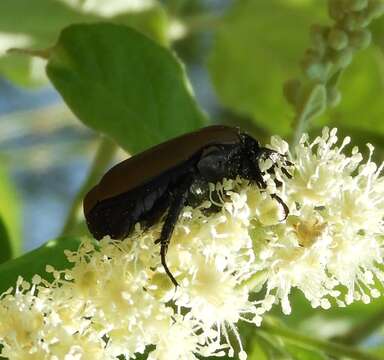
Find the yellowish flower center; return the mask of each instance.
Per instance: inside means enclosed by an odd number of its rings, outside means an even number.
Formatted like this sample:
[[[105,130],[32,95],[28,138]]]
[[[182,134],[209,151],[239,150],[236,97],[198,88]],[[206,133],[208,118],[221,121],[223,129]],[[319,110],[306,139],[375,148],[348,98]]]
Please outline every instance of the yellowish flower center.
[[[295,233],[297,237],[299,245],[303,247],[311,247],[317,240],[321,236],[327,225],[326,223],[323,223],[316,219],[315,220],[303,221],[298,222],[293,225]]]

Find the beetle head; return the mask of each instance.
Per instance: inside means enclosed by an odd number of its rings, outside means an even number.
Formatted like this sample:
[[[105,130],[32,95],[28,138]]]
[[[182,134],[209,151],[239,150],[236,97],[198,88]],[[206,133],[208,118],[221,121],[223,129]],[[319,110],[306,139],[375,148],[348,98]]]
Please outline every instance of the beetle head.
[[[258,141],[249,135],[245,133],[240,133],[240,137],[243,151],[251,161],[258,172],[262,174],[266,172],[273,173],[275,166],[281,167],[287,164],[287,162],[284,156],[276,151],[263,147],[261,147]]]
[[[240,139],[242,148],[244,153],[246,153],[250,159],[257,159],[260,157],[262,148],[260,146],[259,142],[255,139],[249,135],[245,133],[240,133]]]

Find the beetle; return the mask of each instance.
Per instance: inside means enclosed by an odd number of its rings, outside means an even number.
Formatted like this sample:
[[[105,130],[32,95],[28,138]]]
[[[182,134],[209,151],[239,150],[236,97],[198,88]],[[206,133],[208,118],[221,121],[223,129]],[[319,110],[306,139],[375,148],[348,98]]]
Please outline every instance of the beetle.
[[[263,174],[259,166],[259,160],[269,158],[273,160],[281,154],[260,146],[258,141],[238,128],[220,125],[213,125],[169,140],[123,161],[112,167],[86,195],[83,204],[86,221],[90,231],[97,240],[109,235],[113,239],[125,239],[138,221],[146,228],[158,220],[165,214],[164,220],[159,239],[154,243],[160,243],[160,253],[162,266],[172,282],[177,288],[178,284],[167,265],[166,258],[168,247],[175,225],[184,206],[192,204],[196,205],[196,197],[193,188],[200,187],[226,179],[234,179],[238,176],[254,183],[261,189],[265,189],[267,185],[263,179]],[[283,207],[286,217],[288,213],[288,207],[277,195],[271,194]],[[201,197],[197,202],[205,200]]]

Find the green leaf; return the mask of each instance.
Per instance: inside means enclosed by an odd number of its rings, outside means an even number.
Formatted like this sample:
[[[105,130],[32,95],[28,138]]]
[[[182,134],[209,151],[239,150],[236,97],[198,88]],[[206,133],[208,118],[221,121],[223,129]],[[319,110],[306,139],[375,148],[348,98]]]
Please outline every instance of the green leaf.
[[[21,231],[20,216],[19,199],[13,184],[9,178],[8,171],[0,164],[0,216],[7,232],[8,236],[11,246],[11,254],[15,256],[19,255],[21,251]]]
[[[7,48],[14,47],[43,48],[49,47],[57,38],[59,32],[63,27],[75,22],[94,21],[99,18],[85,15],[77,12],[64,4],[64,2],[47,0],[15,0],[13,1],[0,1],[0,43],[5,40],[1,38],[6,35],[8,46],[4,47],[0,53],[0,72],[10,80],[21,85],[40,85],[41,79],[38,81],[31,76],[31,59],[23,56],[5,53]]]
[[[299,73],[299,62],[305,49],[309,46],[309,29],[310,25],[325,16],[326,6],[324,2],[314,1],[292,1],[272,0],[268,1],[250,0],[236,1],[225,17],[216,35],[214,46],[209,61],[209,69],[215,87],[220,99],[224,105],[241,114],[251,117],[256,124],[273,134],[287,135],[291,132],[292,111],[282,94],[282,85],[286,80]]]
[[[0,256],[0,263],[2,263],[12,258],[12,251],[10,239],[5,225],[1,217],[0,218],[0,249],[1,247]]]
[[[38,248],[18,258],[11,260],[0,265],[0,294],[9,288],[15,285],[18,276],[22,276],[25,280],[30,281],[35,274],[39,274],[43,278],[50,280],[52,276],[45,271],[47,264],[51,265],[57,269],[63,269],[71,265],[64,254],[64,250],[76,250],[79,246],[81,242],[80,238],[69,237],[50,241]]]
[[[8,47],[23,47],[40,49],[52,46],[62,29],[74,23],[102,21],[102,16],[88,13],[69,7],[63,1],[41,0],[16,0],[12,1],[0,1],[0,48],[2,41],[2,36],[6,36]],[[159,42],[163,44],[167,44],[167,35],[168,21],[165,11],[159,3],[154,2],[154,6],[140,11],[123,13],[110,18],[109,21],[121,24],[129,25],[142,32]],[[18,55],[10,55],[2,52],[5,48],[0,50],[0,71],[9,79],[21,85],[39,85],[42,79],[37,80],[31,76],[31,59],[23,58]],[[26,39],[20,41],[20,37]],[[10,37],[15,37],[10,41]]]
[[[170,51],[152,41],[145,36],[127,27],[103,23],[92,25],[74,25],[64,30],[52,52],[47,68],[47,74],[70,108],[84,124],[100,132],[108,135],[129,152],[136,153],[152,145],[202,126],[207,121],[196,103],[182,64]]]
[[[60,29],[66,26],[72,22],[76,22],[83,21],[87,18],[91,21],[99,19],[95,16],[86,15],[75,10],[66,5],[63,1],[39,0],[15,0],[11,1],[0,1],[0,31],[5,33],[22,34],[47,42],[47,46],[54,41]]]

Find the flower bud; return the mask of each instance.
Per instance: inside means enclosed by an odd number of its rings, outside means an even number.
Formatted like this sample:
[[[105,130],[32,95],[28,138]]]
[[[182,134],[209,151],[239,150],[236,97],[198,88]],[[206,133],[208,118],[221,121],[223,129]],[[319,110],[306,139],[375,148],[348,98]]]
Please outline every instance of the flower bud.
[[[357,21],[356,22],[356,18],[352,16],[347,16],[340,22],[341,27],[347,31],[352,31],[356,30],[360,28]]]
[[[347,4],[348,9],[351,11],[360,11],[364,9],[368,6],[368,0],[349,0]]]
[[[335,50],[340,50],[345,48],[348,44],[348,36],[346,32],[337,28],[332,28],[328,35],[328,42],[329,46]]]
[[[354,24],[354,28],[350,30],[352,30],[362,28],[368,26],[372,19],[368,12],[365,11],[364,13],[354,13],[348,16],[351,20],[352,24]]]
[[[357,50],[363,49],[368,47],[369,46],[371,42],[372,36],[370,31],[365,29],[361,29],[361,30],[354,32],[350,35],[350,45],[356,49]]]
[[[303,68],[305,73],[308,78],[312,80],[320,80],[324,79],[326,69],[325,68],[324,64],[320,62],[314,62],[304,65]]]
[[[305,54],[303,59],[301,63],[302,68],[304,72],[308,78],[313,79],[319,80],[324,78],[326,69],[324,64],[322,63],[322,59],[320,54],[315,50],[311,49],[308,49]]]
[[[344,68],[348,66],[351,62],[353,57],[353,53],[352,49],[348,47],[340,51],[332,53],[331,59],[334,64],[335,65],[340,68]]]
[[[339,21],[344,17],[345,13],[344,3],[343,0],[328,0],[328,12],[330,17],[336,21]]]
[[[311,42],[313,46],[318,52],[322,54],[325,52],[326,46],[326,41],[327,35],[329,31],[329,28],[327,27],[315,24],[311,26],[310,31]]]
[[[372,18],[373,19],[377,18],[384,14],[384,3],[381,1],[376,0],[372,0],[369,2],[368,11],[368,16]]]

